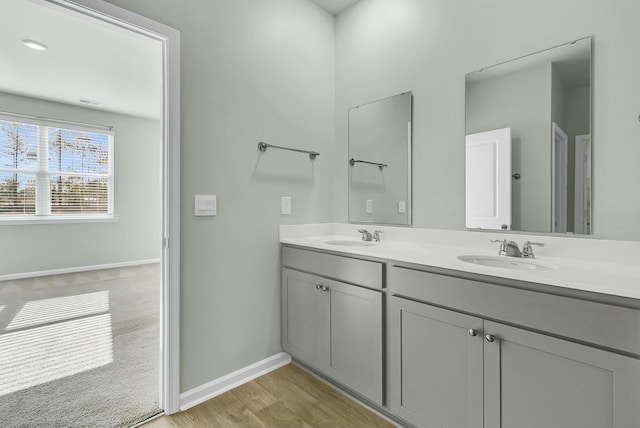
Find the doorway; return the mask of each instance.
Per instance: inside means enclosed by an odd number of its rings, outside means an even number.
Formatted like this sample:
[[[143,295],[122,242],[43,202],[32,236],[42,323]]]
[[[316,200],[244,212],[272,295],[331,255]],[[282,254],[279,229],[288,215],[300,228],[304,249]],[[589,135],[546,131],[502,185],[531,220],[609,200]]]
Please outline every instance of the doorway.
[[[134,39],[142,42],[145,38],[158,43],[161,79],[156,108],[159,122],[157,167],[160,173],[158,188],[160,193],[156,207],[160,211],[157,231],[152,238],[157,248],[157,263],[155,269],[161,284],[157,292],[158,329],[161,333],[157,337],[159,345],[156,352],[156,361],[159,368],[157,402],[168,414],[178,410],[178,295],[179,189],[179,32],[104,2],[86,0],[70,2],[65,0],[10,0],[19,5],[26,4],[48,9],[67,17],[71,16],[120,34],[128,30]],[[17,282],[31,281],[33,288],[41,287],[45,278],[56,276],[55,282],[90,283],[89,279],[101,278],[107,281],[141,276],[149,266],[135,263],[128,267],[126,261],[120,260],[92,264],[86,253],[75,256],[75,268],[81,265],[91,270],[69,272],[52,262],[62,258],[54,252],[50,252],[49,265],[23,272],[11,270],[0,273],[0,277],[15,287]],[[92,313],[77,314],[70,319],[45,322],[41,327],[60,329],[68,325],[60,322],[88,323],[94,321],[98,324],[84,326],[98,342],[105,322],[111,314],[105,307],[111,297],[101,289],[80,292],[75,296],[61,295],[26,299],[21,306],[24,319],[28,307],[40,306],[40,313],[54,313],[61,308],[84,308]],[[101,363],[109,364],[109,347],[97,344],[95,349],[105,350],[95,361],[96,367],[85,366],[86,371],[96,370]],[[24,226],[23,230],[38,231],[53,227],[53,223],[35,223]],[[71,104],[68,100],[57,99],[50,94],[43,94],[46,102]],[[101,107],[91,103],[101,101],[86,97],[87,108],[100,112]],[[13,93],[11,97],[33,98],[39,94]],[[0,315],[8,316],[9,305],[0,305]],[[24,324],[13,332],[27,334],[29,326]],[[45,81],[44,88],[58,86]],[[112,222],[123,224],[127,220],[120,218]],[[80,360],[87,360],[85,353],[80,353]],[[126,114],[112,108],[111,113]],[[19,310],[14,313],[14,320],[20,314]],[[74,226],[63,224],[67,229]],[[117,217],[118,208],[116,204],[115,212]],[[135,390],[136,385],[128,385]],[[10,230],[3,225],[4,231]],[[75,331],[83,330],[79,326]]]

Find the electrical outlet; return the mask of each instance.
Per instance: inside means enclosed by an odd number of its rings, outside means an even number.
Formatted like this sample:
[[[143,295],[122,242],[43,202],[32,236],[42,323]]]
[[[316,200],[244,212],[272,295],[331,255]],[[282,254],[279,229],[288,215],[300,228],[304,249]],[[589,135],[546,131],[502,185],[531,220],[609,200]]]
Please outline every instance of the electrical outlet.
[[[287,196],[283,196],[282,198],[281,205],[281,213],[284,215],[290,215],[292,212],[291,197]]]
[[[365,210],[366,214],[372,214],[373,212],[373,200],[368,199],[367,201],[366,199]]]
[[[406,202],[404,201],[398,201],[398,212],[399,214],[403,214],[406,213]]]

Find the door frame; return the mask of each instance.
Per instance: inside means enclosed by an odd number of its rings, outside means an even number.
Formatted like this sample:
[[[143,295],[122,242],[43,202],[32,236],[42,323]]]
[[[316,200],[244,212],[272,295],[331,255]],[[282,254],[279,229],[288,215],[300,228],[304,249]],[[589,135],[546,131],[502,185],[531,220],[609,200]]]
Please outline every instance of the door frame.
[[[179,341],[180,274],[180,92],[180,31],[101,0],[39,0],[45,4],[55,5],[102,21],[107,24],[117,26],[157,40],[162,44],[163,68],[162,151],[162,233],[157,244],[162,245],[161,282],[160,395],[159,400],[160,406],[167,415],[179,411],[180,378]]]
[[[579,234],[590,234],[591,232],[591,168],[591,141],[590,134],[575,136],[575,157],[574,214],[574,233]]]
[[[567,213],[568,209],[567,205],[568,191],[568,135],[561,127],[552,121],[551,151],[552,161],[552,166],[551,170],[552,174],[552,213],[551,232],[567,233]]]

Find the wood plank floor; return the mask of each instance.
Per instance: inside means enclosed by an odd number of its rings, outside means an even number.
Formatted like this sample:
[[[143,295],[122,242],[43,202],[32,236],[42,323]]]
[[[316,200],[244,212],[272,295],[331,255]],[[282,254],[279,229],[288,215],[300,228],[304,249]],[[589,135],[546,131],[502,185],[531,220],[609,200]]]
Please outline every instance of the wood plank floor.
[[[253,427],[271,427],[275,428],[294,427],[312,428],[317,427],[390,428],[392,424],[351,400],[294,364],[285,366],[186,411],[156,419],[144,425],[143,428],[178,428],[222,427],[226,428]]]

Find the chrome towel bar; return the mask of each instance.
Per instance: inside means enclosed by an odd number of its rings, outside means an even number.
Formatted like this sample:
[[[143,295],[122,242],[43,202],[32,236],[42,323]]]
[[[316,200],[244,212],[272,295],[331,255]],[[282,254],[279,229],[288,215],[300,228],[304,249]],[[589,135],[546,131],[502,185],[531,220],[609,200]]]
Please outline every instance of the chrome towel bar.
[[[298,152],[308,154],[310,159],[313,160],[318,156],[320,155],[320,153],[313,151],[304,150],[292,148],[290,148],[274,145],[263,142],[259,142],[258,145],[258,150],[262,152],[266,152],[267,148],[272,147],[270,148],[275,148],[285,150]]]
[[[353,165],[354,167],[355,163],[362,163],[374,165],[378,166],[381,172],[382,171],[384,167],[388,167],[388,165],[386,164],[372,162],[368,161],[360,160],[356,160],[353,158],[351,158],[349,162],[352,167]]]

